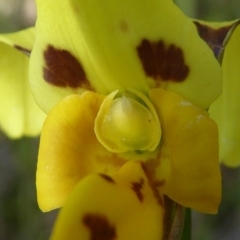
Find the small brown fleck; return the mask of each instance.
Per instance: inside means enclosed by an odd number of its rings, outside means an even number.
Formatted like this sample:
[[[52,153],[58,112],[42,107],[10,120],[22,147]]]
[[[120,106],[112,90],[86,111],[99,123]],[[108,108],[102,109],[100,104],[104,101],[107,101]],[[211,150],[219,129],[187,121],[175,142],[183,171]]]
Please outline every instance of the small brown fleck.
[[[105,180],[111,183],[115,183],[114,179],[113,179],[109,176],[105,174],[100,173],[99,176],[100,176]]]
[[[69,51],[62,49],[58,49],[51,45],[50,44],[44,52],[45,67],[43,67],[43,77],[45,81],[55,86],[62,87],[67,87],[76,88],[80,87],[92,90],[92,87],[87,79],[86,75],[82,66],[76,57],[72,55]]]
[[[162,196],[159,190],[159,188],[165,185],[166,181],[165,179],[159,180],[155,179],[155,170],[158,165],[158,162],[150,161],[147,163],[142,163],[142,168],[146,175],[148,179],[148,183],[152,190],[152,192],[157,202],[160,206],[164,206],[164,204]]]
[[[166,184],[166,180],[165,179],[161,179],[163,180],[160,180],[155,183],[157,187],[162,187]]]
[[[132,189],[136,194],[140,202],[143,202],[143,197],[144,199],[143,193],[141,191],[143,187],[144,183],[144,179],[142,178],[138,181],[140,182],[132,182]]]
[[[15,48],[28,56],[30,56],[31,52],[32,51],[26,48],[24,48],[18,45],[14,45],[14,49]]]
[[[216,58],[218,58],[221,51],[223,47],[223,43],[228,33],[232,27],[233,25],[222,27],[218,29],[214,29],[206,25],[204,25],[196,21],[194,21],[195,26],[196,25],[199,36],[205,41],[212,50]]]
[[[123,19],[124,20],[121,20],[120,24],[120,28],[122,32],[128,32],[128,26],[127,22]]]
[[[166,46],[164,42],[161,40],[157,42],[151,42],[147,39],[143,39],[141,43],[137,48],[138,55],[141,61],[144,70],[147,76],[151,77],[158,81],[159,77],[163,81],[168,81],[183,82],[187,77],[189,73],[189,67],[185,64],[184,55],[182,49],[178,47],[173,44]]]
[[[160,193],[159,192],[159,185],[160,183],[158,182],[156,183],[151,185],[151,188],[154,196],[157,202],[160,206],[163,206],[164,205],[162,197]]]
[[[89,213],[89,214],[84,215],[83,220],[84,225],[90,230],[91,238],[91,240],[115,240],[116,238],[116,230],[114,226],[110,224],[106,216],[102,215]]]

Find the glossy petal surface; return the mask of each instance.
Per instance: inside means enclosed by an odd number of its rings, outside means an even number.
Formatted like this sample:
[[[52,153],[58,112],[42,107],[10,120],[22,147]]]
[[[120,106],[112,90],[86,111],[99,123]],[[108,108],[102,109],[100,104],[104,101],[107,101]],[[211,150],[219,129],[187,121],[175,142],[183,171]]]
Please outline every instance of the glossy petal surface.
[[[47,112],[64,96],[91,88],[99,92],[107,94],[117,89],[122,90],[132,88],[146,93],[150,88],[161,87],[178,93],[202,108],[207,108],[221,92],[221,75],[220,68],[213,54],[206,44],[199,38],[195,25],[171,1],[167,0],[112,1],[108,0],[104,2],[82,0],[62,1],[59,5],[56,0],[49,1],[45,0],[37,0],[38,18],[36,27],[37,35],[36,43],[31,61],[31,69],[30,73],[32,89],[37,100],[41,107]],[[81,72],[73,77],[69,72],[69,67],[63,63],[68,59],[72,59],[70,55],[81,65]],[[44,90],[46,95],[45,99],[41,101],[41,94]],[[49,58],[54,62],[53,67],[49,62]]]
[[[124,96],[114,99],[114,98],[118,91],[116,91],[108,95],[103,102],[96,118],[95,123],[95,130],[96,136],[100,143],[104,146],[111,152],[133,152],[137,151],[142,152],[145,150],[153,152],[158,145],[161,137],[161,129],[158,116],[153,106],[147,97],[140,92],[135,91],[131,92],[129,89]]]
[[[208,116],[207,112],[194,106],[189,102],[174,93],[165,91],[160,89],[150,91],[150,98],[155,105],[157,111],[162,125],[162,142],[160,146],[159,164],[156,168],[156,177],[159,181],[161,191],[175,201],[184,206],[189,207],[202,212],[211,213],[216,213],[221,197],[221,181],[220,170],[218,160],[218,136],[216,124]]]
[[[95,239],[114,240],[151,240],[162,239],[163,231],[163,223],[164,213],[163,206],[159,203],[154,194],[142,169],[140,164],[135,162],[128,162],[112,178],[106,175],[90,175],[82,180],[76,187],[61,211],[53,232],[51,239],[62,240],[69,239],[70,235],[72,240],[78,239],[85,240]]]
[[[0,124],[1,128],[9,137],[18,138],[24,135],[31,136],[35,136],[39,134],[41,130],[45,115],[36,104],[29,87],[28,83],[28,79],[29,57],[26,55],[29,55],[34,41],[34,29],[32,28],[20,32],[9,34],[4,34],[0,35],[0,69],[1,67],[0,76],[0,85],[1,89],[0,102]]]
[[[107,151],[97,140],[94,131],[94,121],[100,106],[104,98],[104,96],[91,92],[86,92],[82,95],[73,95],[66,98],[57,105],[50,113],[44,125],[41,137],[37,170],[37,186],[38,202],[41,210],[48,211],[60,207],[64,204],[66,198],[80,179],[90,174],[97,172],[104,173],[112,175],[125,161],[120,158],[116,155]]]

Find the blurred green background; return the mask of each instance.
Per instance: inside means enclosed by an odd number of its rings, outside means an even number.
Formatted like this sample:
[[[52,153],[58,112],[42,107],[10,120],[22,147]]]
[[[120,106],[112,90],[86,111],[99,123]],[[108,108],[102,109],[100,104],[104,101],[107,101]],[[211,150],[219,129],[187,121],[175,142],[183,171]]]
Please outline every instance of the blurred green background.
[[[49,238],[51,230],[57,211],[53,211],[49,213],[42,213],[39,209],[36,202],[35,176],[39,139],[25,138],[14,140],[8,139],[4,134],[0,132],[0,240],[45,240]],[[230,169],[222,166],[223,180],[223,198],[218,215],[206,215],[193,212],[192,240],[240,240],[240,168],[236,169]],[[199,18],[211,21],[223,21],[240,18],[240,0],[177,0],[175,1],[186,14],[194,18]],[[0,32],[10,32],[25,28],[34,25],[36,16],[34,0],[0,0]]]

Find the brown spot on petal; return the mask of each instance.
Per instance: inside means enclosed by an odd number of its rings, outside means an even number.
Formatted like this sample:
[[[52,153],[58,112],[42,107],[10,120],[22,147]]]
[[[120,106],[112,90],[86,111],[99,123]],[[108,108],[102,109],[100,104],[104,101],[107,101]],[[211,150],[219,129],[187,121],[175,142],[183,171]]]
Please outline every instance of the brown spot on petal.
[[[152,192],[157,202],[160,206],[164,206],[164,203],[160,188],[166,184],[166,180],[165,179],[159,180],[155,178],[155,170],[158,166],[158,162],[157,159],[143,163],[142,164],[142,168],[146,175],[148,179],[148,183],[152,190]]]
[[[127,23],[124,19],[120,21],[120,28],[122,32],[128,32],[128,24]]]
[[[86,75],[82,66],[76,57],[72,55],[68,50],[58,49],[53,46],[49,45],[44,52],[45,67],[43,67],[43,77],[45,81],[52,85],[60,87],[65,87],[76,88],[80,87],[92,90],[92,87],[87,79]]]
[[[90,214],[86,214],[83,218],[83,222],[85,226],[89,229],[91,236],[90,240],[115,240],[116,238],[116,230],[114,226],[110,224],[108,220],[105,216],[97,214],[93,214],[89,213]]]
[[[228,33],[232,27],[232,25],[219,28],[220,29],[214,29],[206,25],[204,25],[196,21],[194,21],[195,26],[196,25],[198,32],[199,36],[205,41],[212,50],[216,58],[218,58],[221,50],[223,49],[223,43]]]
[[[14,49],[15,48],[28,56],[30,56],[31,52],[32,51],[26,48],[24,48],[18,45],[14,45]]]
[[[162,81],[166,81],[183,82],[187,77],[189,73],[189,67],[185,64],[184,55],[182,49],[172,44],[168,46],[161,40],[157,42],[151,42],[147,39],[143,39],[141,43],[137,48],[138,55],[141,61],[144,70],[147,76],[154,78],[156,80],[161,79]]]
[[[132,189],[136,194],[139,200],[139,201],[143,202],[143,197],[144,197],[142,192],[141,191],[143,187],[144,183],[144,179],[142,178],[138,181],[140,182],[132,182]]]
[[[162,187],[166,184],[166,180],[164,179],[160,180],[156,183],[157,188],[158,187]]]
[[[115,183],[114,179],[113,179],[109,176],[105,174],[100,173],[99,176],[100,176],[105,180],[111,183]]]
[[[164,206],[162,195],[160,193],[159,186],[159,182],[155,183],[150,185],[150,186],[152,190],[154,196],[157,202],[160,206]]]

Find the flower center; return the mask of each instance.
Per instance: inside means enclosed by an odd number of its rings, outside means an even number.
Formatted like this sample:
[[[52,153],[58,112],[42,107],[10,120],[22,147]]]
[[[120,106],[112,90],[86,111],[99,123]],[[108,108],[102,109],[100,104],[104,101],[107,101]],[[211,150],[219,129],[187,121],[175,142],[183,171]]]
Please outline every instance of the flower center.
[[[158,145],[161,137],[161,131],[159,119],[153,105],[145,95],[135,90],[128,91],[120,97],[115,98],[117,91],[114,92],[107,96],[102,104],[95,122],[95,132],[98,139],[109,151],[121,153],[121,152],[138,151],[154,151]]]

